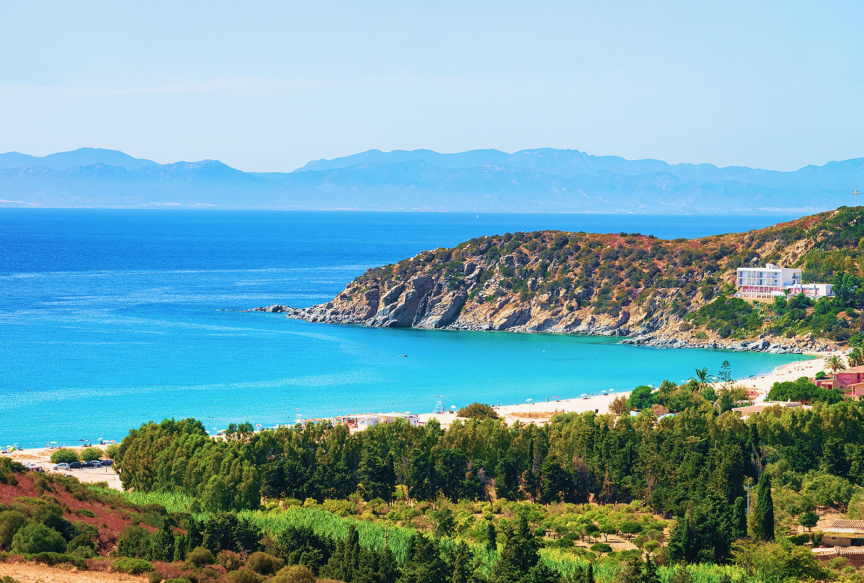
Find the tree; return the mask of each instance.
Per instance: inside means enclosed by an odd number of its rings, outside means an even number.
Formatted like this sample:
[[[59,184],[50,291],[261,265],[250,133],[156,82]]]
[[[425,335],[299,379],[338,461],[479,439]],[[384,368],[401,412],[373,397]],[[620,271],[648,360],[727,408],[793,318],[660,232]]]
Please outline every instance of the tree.
[[[728,360],[722,362],[722,364],[717,376],[723,387],[728,389],[733,382],[733,378],[732,373],[731,366]]]
[[[0,512],[0,549],[7,550],[11,547],[12,541],[15,534],[28,523],[27,517],[22,512],[12,510]]]
[[[486,549],[491,552],[493,551],[497,551],[497,535],[495,526],[493,520],[488,520],[486,528]]]
[[[767,473],[763,472],[760,476],[757,492],[757,499],[752,528],[752,535],[755,541],[774,541],[774,512],[770,478]]]
[[[844,370],[847,368],[841,357],[836,355],[832,355],[826,359],[825,368],[831,370],[832,373],[840,370]]]
[[[63,463],[70,463],[79,461],[79,457],[77,453],[73,450],[64,448],[61,448],[52,453],[51,458],[51,462],[56,464]]]
[[[269,580],[269,583],[315,583],[316,580],[312,572],[306,567],[302,565],[291,565],[280,570],[273,578]]]
[[[708,383],[708,369],[704,367],[703,368],[695,370],[695,378],[700,388],[705,387]]]
[[[854,367],[864,365],[864,351],[862,351],[860,347],[856,347],[848,354],[847,359],[850,365]]]
[[[497,412],[489,405],[476,402],[461,408],[457,412],[457,417],[472,418],[479,420],[490,419],[497,419],[499,416]]]
[[[496,583],[513,583],[520,582],[538,564],[540,556],[538,544],[534,537],[524,516],[519,516],[517,528],[508,532],[506,537],[506,541],[499,560],[495,566],[493,578]]]
[[[63,553],[67,547],[67,543],[59,532],[53,529],[40,524],[28,524],[19,530],[14,536],[12,540],[12,551],[16,553],[31,554],[46,552]]]
[[[97,460],[102,458],[104,454],[103,450],[100,448],[91,446],[86,448],[81,452],[80,457],[82,461],[90,461]]]
[[[799,524],[805,527],[808,531],[812,529],[818,523],[819,517],[816,513],[810,512],[804,512],[799,519]]]

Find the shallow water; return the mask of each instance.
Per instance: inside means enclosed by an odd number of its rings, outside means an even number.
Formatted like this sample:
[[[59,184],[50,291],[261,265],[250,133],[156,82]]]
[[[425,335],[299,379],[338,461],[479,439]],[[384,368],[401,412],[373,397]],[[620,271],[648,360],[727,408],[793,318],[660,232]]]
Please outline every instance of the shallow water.
[[[223,428],[231,421],[271,426],[304,417],[386,410],[429,412],[440,402],[447,407],[477,400],[492,403],[541,402],[554,395],[564,398],[610,389],[627,390],[636,385],[686,379],[704,365],[713,373],[728,359],[736,376],[758,374],[795,359],[791,356],[696,350],[665,350],[619,345],[615,339],[503,333],[402,330],[310,324],[271,314],[230,311],[277,303],[302,306],[329,300],[366,267],[397,261],[425,249],[453,245],[474,236],[549,228],[603,232],[640,232],[665,238],[690,237],[755,228],[793,217],[664,217],[589,215],[470,215],[466,214],[27,210],[0,210],[0,445],[40,446],[52,441],[72,445],[83,439],[121,439],[129,429],[149,420],[191,416],[204,420],[208,429]]]

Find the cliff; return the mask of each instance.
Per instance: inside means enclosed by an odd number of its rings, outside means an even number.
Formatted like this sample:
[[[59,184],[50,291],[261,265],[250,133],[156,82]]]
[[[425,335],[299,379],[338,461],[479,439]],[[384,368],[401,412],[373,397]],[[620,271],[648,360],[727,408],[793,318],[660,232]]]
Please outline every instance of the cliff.
[[[386,327],[412,327],[433,329],[486,330],[627,336],[630,343],[670,346],[726,347],[775,351],[826,350],[837,346],[861,328],[858,320],[840,313],[831,334],[814,334],[799,322],[791,333],[788,326],[778,330],[782,312],[775,306],[738,307],[756,313],[758,317],[738,326],[701,316],[710,302],[727,302],[733,292],[736,267],[770,263],[803,267],[805,281],[829,280],[842,270],[858,272],[859,243],[864,240],[864,212],[858,208],[843,208],[745,233],[713,236],[691,240],[663,240],[635,233],[599,234],[547,231],[479,237],[453,247],[424,252],[398,263],[371,269],[351,282],[342,293],[328,303],[301,309],[276,305],[256,310],[282,313],[306,321]]]

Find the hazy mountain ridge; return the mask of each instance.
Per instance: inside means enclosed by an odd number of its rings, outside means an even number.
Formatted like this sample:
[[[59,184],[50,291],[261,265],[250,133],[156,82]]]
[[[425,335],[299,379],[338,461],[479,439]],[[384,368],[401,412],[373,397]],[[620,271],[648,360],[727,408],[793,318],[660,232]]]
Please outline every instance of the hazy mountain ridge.
[[[658,160],[629,160],[613,156],[595,156],[575,150],[535,149],[509,154],[495,150],[477,150],[447,155],[428,150],[383,152],[374,150],[331,160],[316,160],[291,173],[248,173],[213,160],[159,164],[110,150],[85,148],[38,158],[13,152],[0,155],[0,203],[5,206],[92,207],[205,206],[224,208],[323,210],[345,209],[486,212],[546,212],[725,213],[783,210],[813,212],[848,203],[851,190],[864,182],[864,158],[836,162],[784,172],[738,167],[719,167],[708,164],[671,164]]]

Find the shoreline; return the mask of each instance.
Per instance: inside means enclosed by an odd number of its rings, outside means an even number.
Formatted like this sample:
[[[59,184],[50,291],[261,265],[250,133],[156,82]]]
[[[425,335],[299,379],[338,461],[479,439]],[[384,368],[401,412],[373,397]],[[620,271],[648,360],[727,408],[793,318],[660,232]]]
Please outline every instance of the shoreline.
[[[616,391],[612,393],[543,402],[537,402],[497,406],[493,407],[498,414],[510,423],[518,421],[524,424],[531,423],[545,424],[553,415],[561,413],[582,413],[594,411],[601,415],[609,412],[609,407],[613,400],[620,396],[628,396],[633,391]],[[784,382],[793,381],[803,376],[812,378],[816,373],[825,369],[826,360],[832,353],[811,353],[803,356],[811,356],[816,358],[799,360],[777,366],[770,372],[735,380],[734,385],[749,389],[758,393],[753,403],[764,402],[774,382]],[[419,414],[420,420],[424,423],[433,418],[437,419],[443,428],[448,428],[455,420],[466,421],[466,419],[447,412]]]

